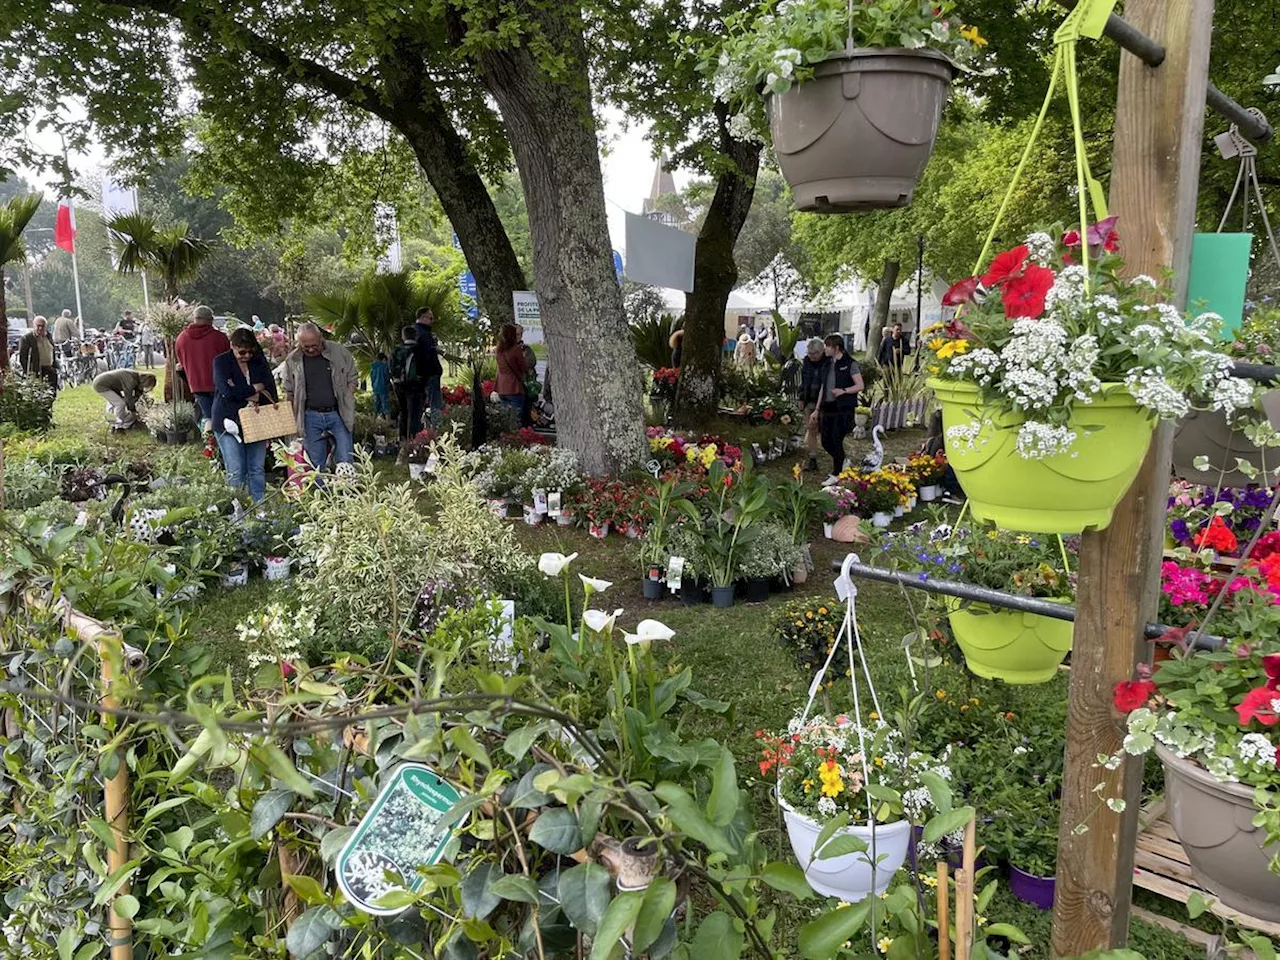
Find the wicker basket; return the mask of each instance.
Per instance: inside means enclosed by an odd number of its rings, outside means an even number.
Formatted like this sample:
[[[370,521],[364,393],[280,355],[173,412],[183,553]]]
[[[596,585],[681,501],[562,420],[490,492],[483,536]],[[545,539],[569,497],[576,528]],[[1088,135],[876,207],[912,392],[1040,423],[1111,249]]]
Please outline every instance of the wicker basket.
[[[286,398],[274,404],[246,405],[240,412],[240,418],[242,439],[247,443],[269,440],[291,436],[297,433],[296,421],[291,404]]]

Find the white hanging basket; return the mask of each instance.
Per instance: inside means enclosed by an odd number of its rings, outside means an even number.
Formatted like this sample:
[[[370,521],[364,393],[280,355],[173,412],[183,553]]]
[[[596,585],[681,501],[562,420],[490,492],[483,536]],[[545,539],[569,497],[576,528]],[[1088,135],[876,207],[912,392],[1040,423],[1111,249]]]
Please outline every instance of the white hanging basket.
[[[874,826],[850,826],[838,830],[834,836],[852,835],[864,840],[868,846],[868,851],[823,859],[813,859],[814,847],[822,828],[821,824],[791,808],[784,799],[778,797],[792,849],[811,887],[819,893],[849,902],[860,901],[873,892],[877,895],[884,892],[906,859],[911,840],[911,825],[909,821],[901,820]],[[875,867],[872,860],[873,831],[874,837]]]

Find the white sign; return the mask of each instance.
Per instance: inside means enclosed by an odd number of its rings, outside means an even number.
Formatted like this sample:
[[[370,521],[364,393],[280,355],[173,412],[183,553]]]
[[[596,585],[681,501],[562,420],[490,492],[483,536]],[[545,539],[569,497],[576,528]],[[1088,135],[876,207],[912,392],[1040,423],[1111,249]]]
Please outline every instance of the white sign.
[[[524,327],[524,343],[529,344],[543,342],[543,330],[538,297],[536,293],[531,291],[513,291],[513,310],[516,324]]]

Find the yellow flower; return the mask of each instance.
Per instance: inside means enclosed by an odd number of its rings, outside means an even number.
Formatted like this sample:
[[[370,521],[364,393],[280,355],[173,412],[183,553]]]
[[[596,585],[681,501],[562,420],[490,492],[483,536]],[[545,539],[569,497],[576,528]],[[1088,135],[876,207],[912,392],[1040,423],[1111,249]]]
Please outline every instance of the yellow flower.
[[[837,904],[837,909],[842,909],[850,907],[852,903],[841,900]]]
[[[885,757],[878,756],[874,758],[874,765],[878,767],[884,767],[886,763]]]
[[[937,355],[939,359],[946,359],[952,356],[967,352],[969,345],[969,341],[961,339],[949,341],[936,351]]]
[[[883,937],[878,940],[877,945],[878,950],[882,953],[886,953],[893,943],[893,939],[888,937]]]
[[[873,720],[879,720],[880,716],[877,712],[873,711],[869,713],[869,719]]]
[[[802,627],[804,626],[803,621],[799,620],[795,620],[795,626],[798,627]]]
[[[930,350],[937,352],[948,343],[948,339],[941,337],[935,337],[927,342],[927,345]]]
[[[828,614],[828,610],[825,606],[821,606],[818,610],[819,615],[824,615]]]
[[[987,45],[988,41],[980,35],[979,29],[975,26],[965,26],[960,31],[962,38],[975,44],[975,46],[982,47]]]
[[[925,885],[932,888],[936,888],[938,884],[937,878],[935,876],[927,874],[922,874],[921,878]]]
[[[965,704],[960,706],[960,712],[966,712],[969,708],[969,704]]]
[[[920,335],[927,335],[943,328],[943,323],[934,323],[922,330]]]
[[[941,372],[941,368],[936,364],[928,364],[927,367],[927,371],[931,374],[936,375]]]
[[[827,760],[819,769],[819,776],[822,783],[821,793],[826,797],[835,798],[845,789],[841,776],[841,768],[832,760]]]
[[[992,540],[998,539],[998,532],[994,529],[987,532],[987,539]]]
[[[979,698],[974,697],[969,700],[972,705],[980,705],[981,702]]]
[[[815,617],[812,611],[806,611],[805,615],[806,619],[811,620]]]
[[[983,915],[977,915],[975,919],[979,925],[986,925],[988,919]]]
[[[940,688],[936,693],[936,697],[940,702],[946,698],[946,691]]]
[[[799,463],[793,465],[792,471],[793,479],[798,480],[801,478],[802,469]]]

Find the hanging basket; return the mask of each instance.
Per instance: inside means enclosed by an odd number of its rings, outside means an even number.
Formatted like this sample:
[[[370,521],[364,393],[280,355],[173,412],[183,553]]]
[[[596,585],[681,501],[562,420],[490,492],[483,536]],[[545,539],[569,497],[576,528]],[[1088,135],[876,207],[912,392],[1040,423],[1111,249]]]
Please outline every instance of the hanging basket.
[[[942,113],[956,69],[947,56],[932,50],[854,48],[816,64],[813,78],[765,100],[774,148],[783,176],[791,187],[797,209],[808,212],[849,213],[906,206],[931,155]]]
[[[1263,847],[1267,831],[1252,824],[1256,811],[1253,788],[1236,783],[1222,783],[1194,762],[1180,758],[1157,743],[1155,751],[1164,766],[1166,797],[1171,825],[1183,847],[1196,881],[1223,903],[1250,916],[1269,921],[1280,921],[1280,877],[1267,867],[1276,847]]]
[[[1267,481],[1263,475],[1268,468],[1274,469],[1275,463],[1268,463],[1265,452],[1250,441],[1241,431],[1231,429],[1223,412],[1212,410],[1193,412],[1178,422],[1173,449],[1173,473],[1181,479],[1214,487],[1242,487]],[[1237,468],[1237,459],[1242,459],[1252,464],[1259,472],[1252,478]],[[1197,469],[1194,462],[1202,456],[1207,458],[1209,466],[1206,470]],[[1280,460],[1280,450],[1271,457],[1272,461]]]
[[[942,409],[947,457],[977,519],[992,521],[1004,529],[1034,533],[1078,534],[1089,528],[1102,529],[1110,523],[1113,512],[1135,478],[1149,446],[1155,422],[1134,400],[1122,384],[1104,383],[1102,395],[1089,404],[1076,404],[1069,424],[1080,434],[1068,453],[1041,459],[1023,459],[1016,450],[1016,438],[1023,418],[984,405],[979,388],[969,383],[936,379],[928,381]],[[976,421],[982,426],[972,445],[954,442],[946,431]]]
[[[985,604],[972,604],[962,609],[959,599],[947,598],[948,618],[957,643],[964,654],[968,669],[977,676],[1013,684],[1040,684],[1052,679],[1072,646],[1073,622],[1018,611],[998,610]]]
[[[858,825],[840,828],[834,836],[852,835],[862,839],[868,846],[868,851],[815,860],[812,855],[823,826],[811,818],[794,810],[785,800],[778,796],[792,848],[810,886],[819,893],[852,903],[864,899],[874,891],[877,895],[883,893],[906,859],[911,844],[912,834],[910,821],[902,820],[870,827]],[[871,850],[873,830],[875,847],[875,866],[871,858]]]

